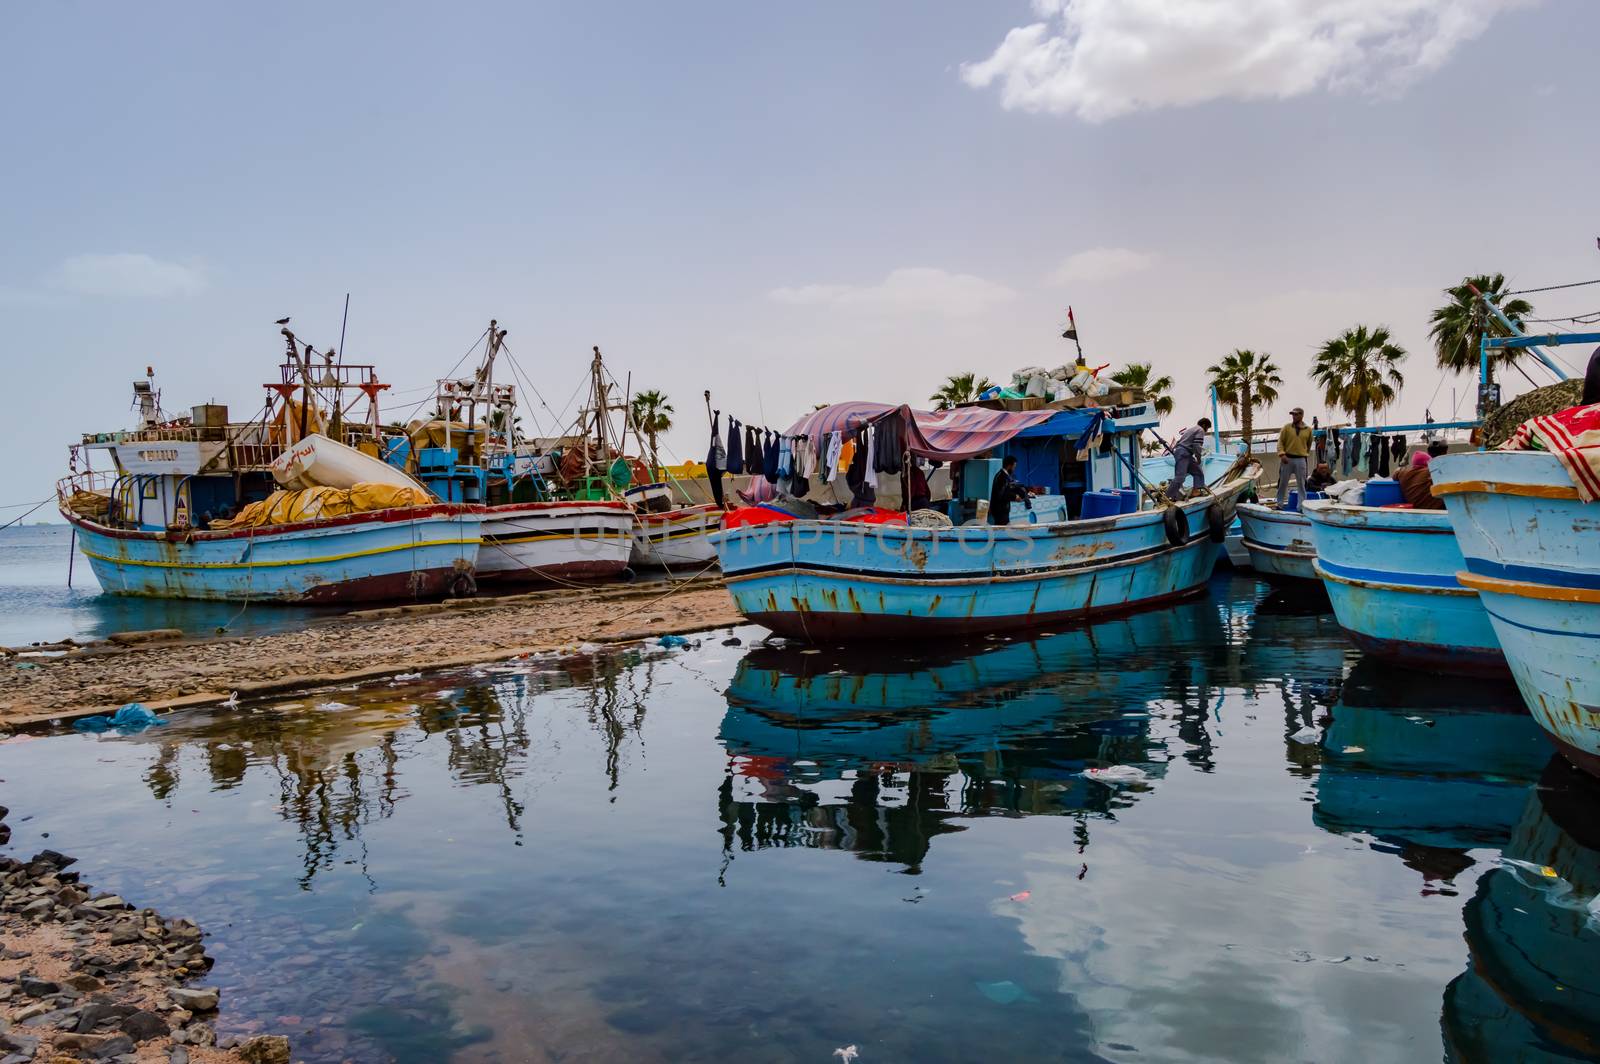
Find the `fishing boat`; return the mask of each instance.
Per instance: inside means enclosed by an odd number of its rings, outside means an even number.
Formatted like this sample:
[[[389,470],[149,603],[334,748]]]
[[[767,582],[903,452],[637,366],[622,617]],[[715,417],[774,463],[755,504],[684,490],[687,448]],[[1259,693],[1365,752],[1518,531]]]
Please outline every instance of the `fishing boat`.
[[[1003,411],[970,405],[936,413],[885,404],[857,402],[829,405],[801,419],[786,434],[828,453],[836,437],[867,450],[886,449],[903,462],[917,458],[952,464],[954,489],[946,511],[926,524],[882,507],[852,508],[829,514],[807,498],[840,497],[836,480],[857,479],[856,493],[872,487],[853,473],[810,478],[808,496],[731,511],[714,539],[729,590],[743,615],[783,635],[822,642],[982,634],[1090,618],[1180,599],[1203,590],[1239,495],[1252,481],[1242,470],[1194,498],[1174,504],[1139,475],[1139,433],[1157,423],[1151,402],[1113,407]],[[1006,524],[991,524],[978,517],[1003,458],[1017,457],[1017,481],[1040,489],[1030,506],[1014,501]],[[887,493],[901,475],[879,471],[876,484]]]
[[[133,430],[86,435],[72,450],[72,474],[58,484],[58,505],[102,588],[112,594],[210,600],[341,603],[423,598],[472,593],[483,515],[476,507],[436,502],[416,481],[397,476],[375,459],[379,439],[377,399],[384,388],[371,366],[336,362],[330,351],[324,365],[313,366],[314,351],[284,328],[288,353],[279,380],[269,383],[264,416],[252,422],[230,423],[226,406],[205,403],[181,418],[164,413],[152,369],[133,388],[140,424]],[[351,407],[363,394],[370,400],[367,422],[350,420]],[[346,391],[360,394],[348,405]]]
[[[710,537],[719,529],[723,509],[713,503],[694,504],[677,498],[669,482],[655,482],[628,488],[623,497],[635,513],[630,564],[635,568],[659,568],[667,570],[698,571],[715,564],[718,556]]]
[[[1443,498],[1465,563],[1457,580],[1480,597],[1513,675],[1532,714],[1570,760],[1591,773],[1600,774],[1600,557],[1595,530],[1600,523],[1600,501],[1585,502],[1560,456],[1544,451],[1496,451],[1444,455],[1431,463],[1434,494]]]
[[[1310,524],[1314,574],[1321,579],[1340,624],[1352,642],[1371,656],[1405,666],[1449,673],[1504,674],[1506,667],[1500,644],[1477,592],[1458,583],[1456,574],[1465,564],[1446,511],[1352,505],[1328,499],[1306,501],[1301,511]]]
[[[442,500],[482,505],[484,511],[483,544],[478,557],[478,578],[495,583],[547,583],[588,582],[615,577],[627,571],[633,540],[633,511],[618,495],[632,476],[626,464],[619,465],[611,441],[609,391],[598,376],[599,352],[596,348],[590,400],[580,414],[580,424],[569,434],[549,440],[527,439],[520,429],[516,386],[495,381],[496,362],[504,355],[507,331],[492,320],[482,339],[483,353],[476,371],[468,378],[437,380],[432,416],[416,421],[386,443],[385,458],[391,465],[408,470]]]
[[[1312,541],[1309,518],[1297,509],[1281,509],[1273,503],[1238,503],[1237,512],[1242,529],[1242,542],[1254,570],[1268,577],[1315,582],[1318,578],[1313,566],[1316,554]]]
[[[1244,543],[1242,522],[1237,515],[1229,526],[1219,552],[1218,563],[1226,563],[1237,569],[1248,569],[1252,562]],[[1158,485],[1170,483],[1175,471],[1175,461],[1171,454],[1145,455],[1141,461],[1140,474],[1152,483]],[[1215,450],[1206,452],[1201,458],[1202,472],[1207,483],[1217,482],[1232,466],[1238,455]],[[1218,433],[1215,441],[1220,448],[1221,439]]]

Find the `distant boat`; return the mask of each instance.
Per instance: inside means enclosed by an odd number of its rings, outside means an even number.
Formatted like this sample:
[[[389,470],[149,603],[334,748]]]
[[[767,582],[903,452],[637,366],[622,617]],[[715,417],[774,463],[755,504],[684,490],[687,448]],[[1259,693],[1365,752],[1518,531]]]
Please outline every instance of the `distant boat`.
[[[1209,579],[1236,500],[1252,480],[1238,475],[1191,500],[1139,510],[1138,432],[1157,423],[1149,402],[1123,408],[1042,410],[1020,413],[967,407],[936,414],[871,403],[836,404],[804,418],[789,433],[820,440],[830,433],[885,433],[910,454],[959,464],[965,495],[986,497],[1001,454],[1018,454],[1022,479],[1046,488],[1031,511],[1014,503],[1012,524],[996,525],[971,521],[952,527],[912,526],[888,511],[873,510],[862,520],[775,515],[771,507],[732,513],[715,539],[727,584],[741,613],[781,634],[821,642],[976,635],[1086,619],[1177,600],[1200,591]]]
[[[1253,569],[1265,576],[1316,582],[1318,577],[1313,567],[1316,551],[1312,543],[1309,519],[1300,511],[1280,509],[1274,505],[1263,503],[1240,503],[1236,509],[1243,533],[1243,544]]]
[[[1479,594],[1515,679],[1530,710],[1568,759],[1592,774],[1600,775],[1600,533],[1600,502],[1583,502],[1560,458],[1545,451],[1498,451],[1445,455],[1430,464],[1434,494],[1444,499],[1466,565],[1458,581]]]
[[[1301,509],[1310,526],[1314,572],[1321,578],[1339,622],[1353,643],[1372,656],[1410,667],[1452,673],[1504,674],[1507,665],[1489,618],[1476,591],[1461,586],[1455,575],[1465,564],[1446,511],[1358,506],[1322,499],[1308,501]]]

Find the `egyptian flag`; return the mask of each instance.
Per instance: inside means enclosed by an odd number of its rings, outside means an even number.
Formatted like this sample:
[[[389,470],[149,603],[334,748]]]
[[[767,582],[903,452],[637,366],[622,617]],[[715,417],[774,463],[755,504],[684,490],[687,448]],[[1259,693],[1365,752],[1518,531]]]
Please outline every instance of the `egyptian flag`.
[[[1062,338],[1073,340],[1075,343],[1078,339],[1077,329],[1071,306],[1069,306],[1068,311],[1069,324],[1062,334]]]

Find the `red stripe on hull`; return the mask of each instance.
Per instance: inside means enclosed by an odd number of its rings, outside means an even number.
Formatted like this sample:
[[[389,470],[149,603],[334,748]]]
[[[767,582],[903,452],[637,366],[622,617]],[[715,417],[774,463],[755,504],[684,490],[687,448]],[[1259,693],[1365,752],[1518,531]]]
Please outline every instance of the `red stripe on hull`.
[[[747,614],[748,619],[786,637],[816,643],[837,643],[931,638],[956,640],[1000,632],[1022,631],[1047,627],[1096,621],[1184,600],[1204,593],[1206,585],[1201,584],[1177,592],[1108,607],[1047,613],[975,618],[935,618],[830,612],[763,612]]]
[[[451,593],[451,588],[458,575],[470,576],[470,571],[449,567],[370,576],[317,587],[308,591],[296,599],[259,601],[287,601],[324,604],[370,603],[413,599],[417,600],[441,598]]]
[[[515,568],[478,572],[479,582],[501,584],[507,583],[530,584],[551,583],[557,581],[594,581],[614,578],[625,572],[628,566],[627,560],[590,560],[557,564],[533,568]]]
[[[1404,667],[1446,675],[1462,674],[1486,677],[1510,677],[1510,670],[1503,655],[1498,651],[1476,650],[1464,648],[1449,649],[1421,643],[1378,639],[1346,629],[1345,634],[1354,645],[1372,657]]]

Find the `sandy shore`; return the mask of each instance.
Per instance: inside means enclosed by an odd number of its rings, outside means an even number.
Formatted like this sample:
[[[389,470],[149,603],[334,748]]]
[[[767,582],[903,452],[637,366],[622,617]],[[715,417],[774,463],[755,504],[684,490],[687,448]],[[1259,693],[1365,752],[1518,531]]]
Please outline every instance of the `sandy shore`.
[[[731,625],[742,621],[721,582],[702,579],[681,585],[652,584],[550,591],[499,599],[473,599],[363,611],[309,625],[302,631],[241,638],[143,643],[76,650],[63,655],[0,659],[0,723],[15,725],[110,711],[131,701],[156,709],[218,701],[237,691],[241,698],[284,690],[371,678],[399,672],[476,663],[510,655]]]

